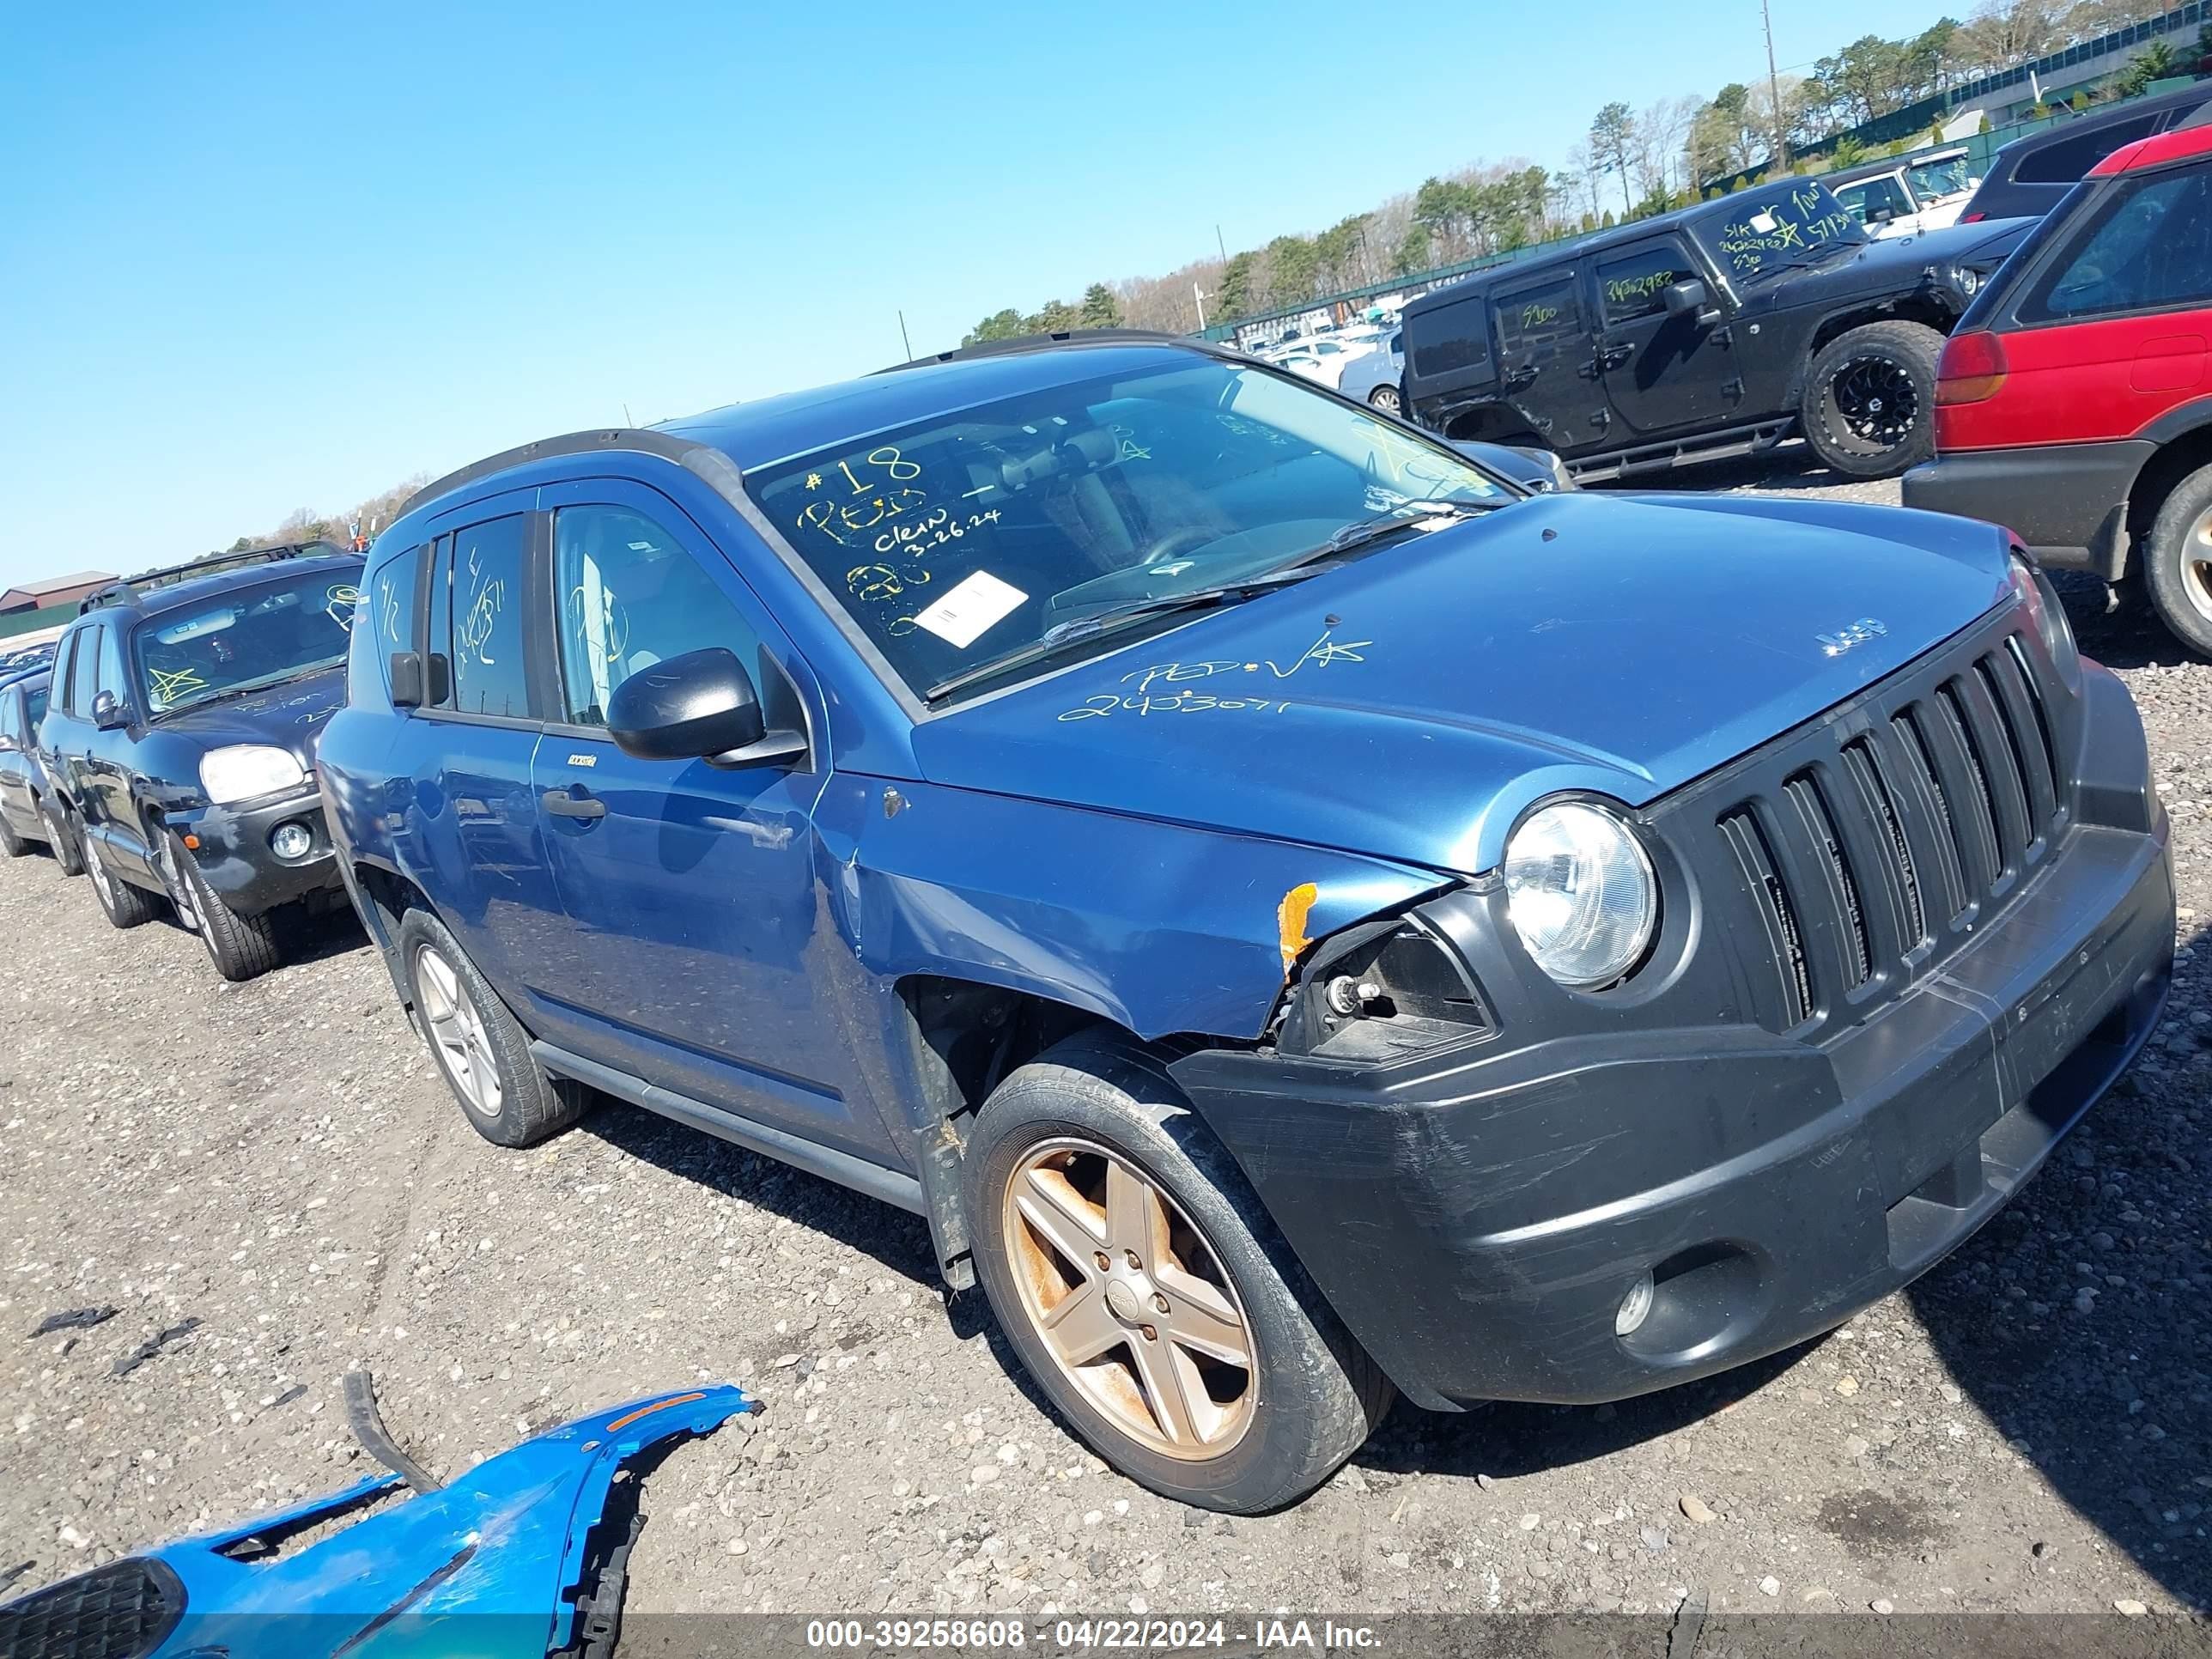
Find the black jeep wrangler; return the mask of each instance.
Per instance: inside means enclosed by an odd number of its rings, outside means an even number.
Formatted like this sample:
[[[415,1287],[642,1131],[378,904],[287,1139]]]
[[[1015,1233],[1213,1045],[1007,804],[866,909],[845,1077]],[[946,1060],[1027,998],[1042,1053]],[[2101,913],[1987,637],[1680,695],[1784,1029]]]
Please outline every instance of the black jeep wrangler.
[[[325,823],[313,763],[323,722],[345,701],[344,666],[364,559],[325,542],[269,549],[143,574],[92,594],[60,641],[39,748],[55,795],[57,849],[80,852],[103,912],[118,928],[144,922],[166,898],[184,926],[199,934],[223,977],[240,981],[269,970],[279,959],[275,913],[298,900],[335,908],[346,902]]]
[[[1405,407],[1412,419],[1452,439],[1542,446],[1556,451],[1583,483],[1762,450],[1800,432],[1827,465],[1858,479],[1893,476],[1931,455],[1935,370],[1941,338],[2033,222],[2005,220],[1875,241],[1818,179],[1789,178],[1634,223],[1488,270],[1417,299],[1403,313]]]

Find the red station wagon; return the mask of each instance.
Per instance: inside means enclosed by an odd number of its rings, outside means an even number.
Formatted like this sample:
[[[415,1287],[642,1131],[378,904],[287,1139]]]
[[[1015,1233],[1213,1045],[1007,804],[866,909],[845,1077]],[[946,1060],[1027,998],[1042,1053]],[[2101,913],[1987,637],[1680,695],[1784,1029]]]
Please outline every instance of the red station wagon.
[[[2127,145],[2102,161],[2015,251],[1962,318],[1941,353],[1936,395],[1937,458],[1906,474],[1905,504],[2008,525],[2049,566],[2087,569],[2113,583],[2137,575],[2164,624],[2193,651],[2212,657],[2212,123],[2188,125]]]

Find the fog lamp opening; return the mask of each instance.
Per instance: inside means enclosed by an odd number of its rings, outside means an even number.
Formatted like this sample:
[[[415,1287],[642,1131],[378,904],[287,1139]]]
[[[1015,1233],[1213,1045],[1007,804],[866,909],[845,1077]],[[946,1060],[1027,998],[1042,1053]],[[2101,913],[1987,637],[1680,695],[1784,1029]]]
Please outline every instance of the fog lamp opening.
[[[313,835],[303,823],[289,822],[279,825],[270,835],[270,847],[278,858],[289,861],[306,857],[313,847]]]
[[[1616,1335],[1625,1337],[1633,1334],[1644,1325],[1654,1305],[1655,1285],[1652,1273],[1647,1269],[1638,1276],[1622,1300],[1616,1313],[1615,1325]]]

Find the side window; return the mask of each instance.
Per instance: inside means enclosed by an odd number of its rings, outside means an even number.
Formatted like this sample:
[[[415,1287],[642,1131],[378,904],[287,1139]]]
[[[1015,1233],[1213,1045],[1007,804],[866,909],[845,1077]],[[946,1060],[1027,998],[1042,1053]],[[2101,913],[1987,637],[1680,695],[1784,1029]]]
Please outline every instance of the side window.
[[[528,543],[527,515],[514,514],[471,526],[453,534],[450,583],[452,707],[461,712],[527,719],[531,712],[525,661],[522,590]]]
[[[69,710],[74,715],[82,719],[89,716],[94,690],[94,668],[102,629],[96,625],[80,631],[76,635],[71,665]]]
[[[119,702],[128,704],[134,701],[130,695],[121,659],[119,634],[113,627],[102,629],[96,673],[96,690],[110,691]]]
[[[379,567],[369,580],[364,605],[357,615],[354,633],[354,660],[348,670],[349,681],[365,684],[381,682],[388,694],[390,659],[392,653],[412,652],[418,648],[418,587],[424,549],[417,545]]]
[[[2154,114],[2097,128],[2037,149],[2021,158],[2015,173],[2015,181],[2025,184],[2071,184],[2082,179],[2091,167],[2119,148],[2160,131],[2160,117]]]
[[[0,746],[16,748],[23,746],[25,739],[25,727],[21,714],[23,700],[15,689],[0,693]]]
[[[2212,166],[2203,165],[2126,181],[2118,188],[2021,308],[2022,320],[2042,320],[2212,303]]]
[[[1610,327],[1664,312],[1662,292],[1668,285],[1692,276],[1695,270],[1681,245],[1670,240],[1661,243],[1645,245],[1598,264],[1598,275],[1606,324]]]
[[[25,737],[35,747],[39,734],[39,728],[47,707],[49,692],[45,690],[29,690],[23,692]]]
[[[1913,210],[1912,204],[1899,180],[1890,174],[1838,187],[1832,193],[1861,226],[1873,225],[1875,215],[1886,210],[1893,217],[1908,216]]]
[[[1573,271],[1569,271],[1544,284],[1498,297],[1496,306],[1501,354],[1508,361],[1550,355],[1580,335],[1583,329],[1577,287]]]
[[[699,562],[662,525],[625,507],[586,505],[560,509],[554,520],[555,590],[559,604],[559,641],[565,718],[574,725],[601,726],[611,692],[631,675],[665,659],[716,645],[732,649],[750,674],[759,676],[757,635]]]

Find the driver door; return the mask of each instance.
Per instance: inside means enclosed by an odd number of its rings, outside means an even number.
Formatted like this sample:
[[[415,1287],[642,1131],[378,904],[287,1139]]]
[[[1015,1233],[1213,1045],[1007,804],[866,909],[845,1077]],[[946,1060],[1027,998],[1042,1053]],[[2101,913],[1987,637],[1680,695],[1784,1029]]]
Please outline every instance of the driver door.
[[[829,772],[810,676],[722,553],[671,498],[629,481],[593,478],[546,488],[539,505],[551,514],[554,656],[557,706],[538,747],[533,774],[544,841],[561,901],[578,934],[558,988],[568,1041],[587,1055],[718,1109],[802,1133],[881,1164],[896,1164],[878,1115],[851,1111],[858,1088],[836,1004],[838,975],[823,954],[842,949],[825,918],[811,812]],[[718,646],[732,650],[753,677],[770,723],[812,732],[815,742],[799,762],[723,769],[704,762],[647,760],[624,754],[605,732],[605,706],[628,676],[686,652]]]
[[[1722,420],[1729,410],[1722,389],[1731,375],[1723,350],[1713,338],[1721,325],[1691,314],[1668,315],[1662,290],[1673,283],[1705,277],[1680,236],[1669,234],[1636,243],[1599,261],[1596,275],[1602,325],[1597,351],[1605,389],[1622,441],[1661,436],[1679,428]]]

